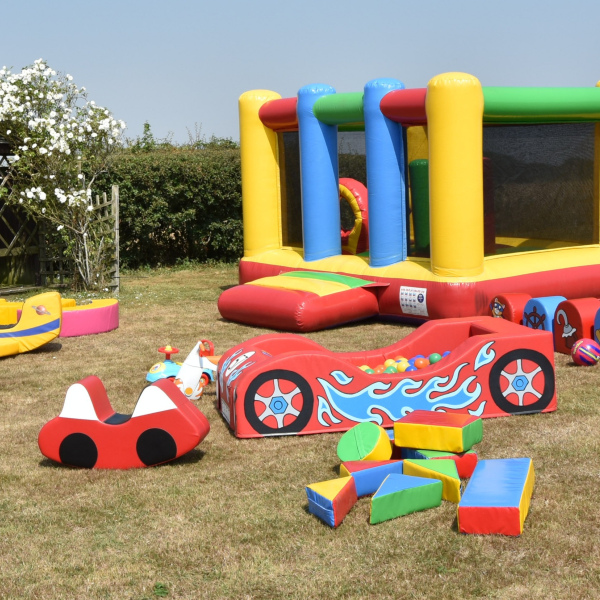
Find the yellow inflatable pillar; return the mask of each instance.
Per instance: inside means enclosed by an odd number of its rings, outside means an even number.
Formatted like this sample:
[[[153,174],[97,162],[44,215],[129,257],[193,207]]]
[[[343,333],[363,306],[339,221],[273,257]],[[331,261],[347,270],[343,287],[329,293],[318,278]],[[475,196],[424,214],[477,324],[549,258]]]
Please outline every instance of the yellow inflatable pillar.
[[[482,146],[483,128],[482,124],[484,101],[481,85],[477,78],[464,73],[446,73],[433,78],[428,84],[426,102],[429,150],[430,226],[431,261],[432,272],[436,275],[454,277],[471,276],[483,273],[484,245],[483,168]]]
[[[263,125],[259,118],[259,109],[268,101],[281,98],[279,94],[266,90],[253,90],[243,94],[239,99],[242,193],[244,242],[244,257],[251,257],[266,251],[281,248],[281,200],[277,133]]]

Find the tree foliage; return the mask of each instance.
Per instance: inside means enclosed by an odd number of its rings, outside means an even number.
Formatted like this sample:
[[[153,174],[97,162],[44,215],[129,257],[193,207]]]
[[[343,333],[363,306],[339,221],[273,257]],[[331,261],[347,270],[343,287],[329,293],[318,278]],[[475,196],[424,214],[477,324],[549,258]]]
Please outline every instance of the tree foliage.
[[[60,75],[39,58],[33,65],[23,68],[20,73],[13,73],[4,66],[0,71],[0,133],[9,143],[14,153],[8,170],[0,183],[0,201],[19,206],[39,222],[47,222],[65,244],[67,257],[74,262],[79,281],[88,289],[98,286],[111,242],[96,216],[92,202],[92,190],[99,175],[107,170],[115,150],[119,145],[124,123],[115,119],[108,110],[88,100],[86,90],[73,84],[71,75]]]
[[[232,140],[212,137],[208,140],[196,139],[182,146],[176,146],[167,141],[156,140],[146,122],[143,136],[132,142],[113,165],[109,176],[103,176],[101,180],[106,189],[113,183],[120,187],[120,257],[124,265],[133,268],[141,266],[171,265],[184,260],[206,261],[210,260],[231,261],[239,259],[243,251],[240,158],[238,145]]]

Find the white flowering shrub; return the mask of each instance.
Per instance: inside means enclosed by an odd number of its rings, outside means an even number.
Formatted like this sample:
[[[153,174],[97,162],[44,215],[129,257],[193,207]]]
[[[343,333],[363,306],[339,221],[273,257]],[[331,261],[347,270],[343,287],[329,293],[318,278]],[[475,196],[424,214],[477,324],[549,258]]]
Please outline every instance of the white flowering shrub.
[[[93,208],[92,190],[97,177],[107,169],[116,149],[120,146],[125,123],[114,118],[110,111],[88,100],[85,88],[75,86],[70,75],[62,75],[50,68],[44,60],[40,59],[17,74],[4,67],[0,71],[0,133],[9,143],[14,154],[8,170],[0,180],[0,203],[18,204],[30,215],[49,224],[66,243],[67,257],[73,260],[82,284],[87,290],[100,284],[103,266],[110,243]]]

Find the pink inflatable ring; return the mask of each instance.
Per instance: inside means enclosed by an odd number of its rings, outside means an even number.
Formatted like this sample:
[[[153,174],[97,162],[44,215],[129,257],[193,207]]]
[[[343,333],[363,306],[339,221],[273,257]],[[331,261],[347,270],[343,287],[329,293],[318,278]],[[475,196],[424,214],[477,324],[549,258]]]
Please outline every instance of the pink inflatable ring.
[[[119,322],[119,309],[118,300],[114,299],[100,299],[92,300],[90,304],[76,305],[75,300],[67,299],[63,299],[62,325],[59,337],[73,337],[107,332],[118,328]]]

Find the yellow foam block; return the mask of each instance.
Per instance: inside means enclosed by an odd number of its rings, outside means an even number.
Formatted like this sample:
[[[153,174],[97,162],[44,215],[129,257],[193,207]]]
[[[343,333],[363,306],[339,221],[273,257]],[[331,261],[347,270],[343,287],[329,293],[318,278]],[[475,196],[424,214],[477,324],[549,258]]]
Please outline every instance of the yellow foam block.
[[[348,483],[352,476],[349,475],[344,477],[340,477],[336,479],[329,480],[311,484],[306,487],[308,487],[321,496],[329,500],[334,500],[340,492]]]
[[[406,459],[403,464],[403,473],[407,475],[440,480],[443,486],[442,499],[459,504],[461,497],[461,482],[456,467],[456,463],[451,459],[440,459],[433,461],[426,459]]]

